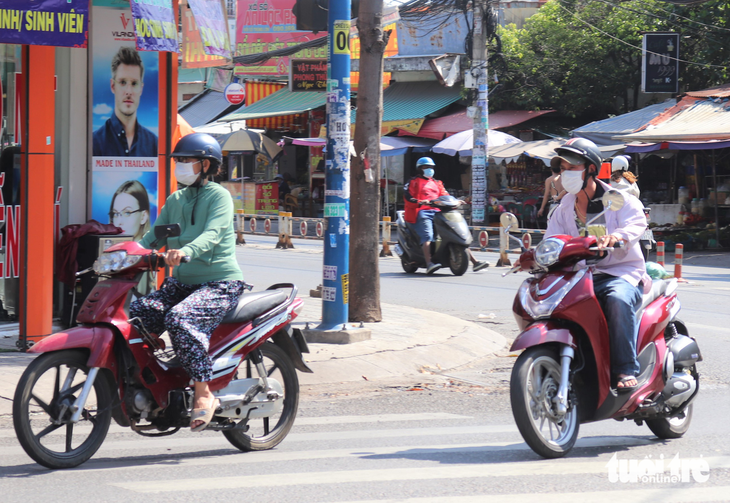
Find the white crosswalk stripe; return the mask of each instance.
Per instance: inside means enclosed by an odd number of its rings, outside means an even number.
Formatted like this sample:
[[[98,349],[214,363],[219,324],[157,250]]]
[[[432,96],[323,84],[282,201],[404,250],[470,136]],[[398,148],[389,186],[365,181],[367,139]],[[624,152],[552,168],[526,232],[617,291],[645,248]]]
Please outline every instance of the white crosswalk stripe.
[[[243,454],[232,448],[223,435],[209,434],[143,439],[129,435],[129,430],[113,426],[107,440],[94,458],[74,470],[47,473],[47,482],[68,484],[94,477],[107,501],[176,501],[194,494],[220,494],[252,492],[252,501],[309,501],[305,495],[328,495],[323,501],[330,503],[473,503],[486,501],[499,503],[588,501],[602,503],[642,501],[729,501],[730,486],[694,484],[691,488],[685,486],[608,484],[607,455],[546,460],[537,459],[523,442],[514,424],[474,424],[474,418],[465,415],[442,413],[417,413],[355,416],[300,417],[286,440],[275,450]],[[655,446],[656,440],[648,436],[587,436],[578,439],[575,449],[602,448],[604,453],[625,448]],[[468,486],[470,491],[429,495],[418,494],[418,488],[429,485],[437,487]],[[602,484],[609,489],[599,490],[590,482],[583,485],[585,492],[577,491],[575,485],[563,492],[557,490],[562,480],[586,480]],[[21,447],[7,444],[0,448],[0,459],[20,460],[25,457]],[[712,470],[730,470],[730,456],[703,457]],[[514,480],[541,481],[547,478],[553,482],[544,490],[541,485],[514,484]],[[9,478],[4,484],[12,494],[13,488],[24,482],[23,478]],[[70,495],[57,501],[73,501]],[[350,499],[352,487],[359,491]],[[493,487],[501,487],[496,493],[489,491]],[[0,462],[0,470],[9,464]]]

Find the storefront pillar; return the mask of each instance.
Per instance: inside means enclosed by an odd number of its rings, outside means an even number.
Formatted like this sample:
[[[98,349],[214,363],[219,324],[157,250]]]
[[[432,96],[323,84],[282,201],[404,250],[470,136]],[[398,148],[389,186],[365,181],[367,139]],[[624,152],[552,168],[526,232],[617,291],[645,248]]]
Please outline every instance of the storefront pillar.
[[[53,276],[54,254],[53,231],[54,189],[55,107],[55,47],[23,45],[22,50],[23,85],[21,107],[21,169],[20,192],[21,196],[20,263],[19,333],[21,342],[37,342],[41,337],[52,334],[53,303]]]

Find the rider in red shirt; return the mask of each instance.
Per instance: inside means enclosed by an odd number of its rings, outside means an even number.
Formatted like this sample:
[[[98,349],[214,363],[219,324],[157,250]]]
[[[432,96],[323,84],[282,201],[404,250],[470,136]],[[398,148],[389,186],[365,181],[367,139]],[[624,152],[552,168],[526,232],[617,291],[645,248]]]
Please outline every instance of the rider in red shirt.
[[[427,205],[428,202],[442,195],[448,195],[448,192],[444,189],[443,182],[433,179],[435,162],[429,157],[422,157],[417,162],[416,167],[418,171],[418,175],[407,182],[404,188],[405,210],[404,218],[408,222],[415,225],[422,247],[427,266],[427,274],[431,274],[440,268],[441,264],[431,263],[430,245],[434,238],[433,225],[433,220],[435,213],[440,210]]]

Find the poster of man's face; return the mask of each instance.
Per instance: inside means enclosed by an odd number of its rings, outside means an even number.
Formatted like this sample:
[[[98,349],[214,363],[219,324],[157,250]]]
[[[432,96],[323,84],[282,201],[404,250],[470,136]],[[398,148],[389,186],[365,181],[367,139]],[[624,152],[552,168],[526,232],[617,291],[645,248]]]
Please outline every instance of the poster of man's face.
[[[129,157],[157,157],[157,92],[144,93],[144,81],[150,78],[145,59],[149,59],[145,53],[137,51],[133,45],[120,45],[107,65],[108,70],[99,72],[95,67],[94,108],[93,156]],[[106,74],[106,85],[102,85],[96,77],[98,73]],[[154,95],[154,104],[147,98],[147,94]],[[150,108],[156,113],[150,117]],[[156,90],[154,84],[150,88]]]
[[[143,78],[143,70],[140,65],[120,63],[110,81],[110,87],[115,99],[115,115],[120,116],[129,117],[136,116],[140,101],[144,85]]]

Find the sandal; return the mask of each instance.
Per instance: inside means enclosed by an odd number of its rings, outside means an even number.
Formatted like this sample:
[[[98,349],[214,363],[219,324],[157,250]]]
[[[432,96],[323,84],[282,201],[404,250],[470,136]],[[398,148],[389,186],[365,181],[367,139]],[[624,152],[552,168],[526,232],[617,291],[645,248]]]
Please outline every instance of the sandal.
[[[206,409],[200,408],[195,408],[192,410],[190,422],[191,426],[191,432],[199,432],[207,428],[213,417],[216,410],[220,403],[218,399],[214,399],[210,407]],[[192,427],[194,421],[204,421],[196,427]]]
[[[629,376],[619,377],[618,379],[616,389],[618,393],[623,393],[635,390],[638,386],[638,382],[636,376],[628,375]],[[633,385],[627,385],[626,383],[633,380],[637,383]],[[620,387],[618,385],[620,383],[624,385]]]

